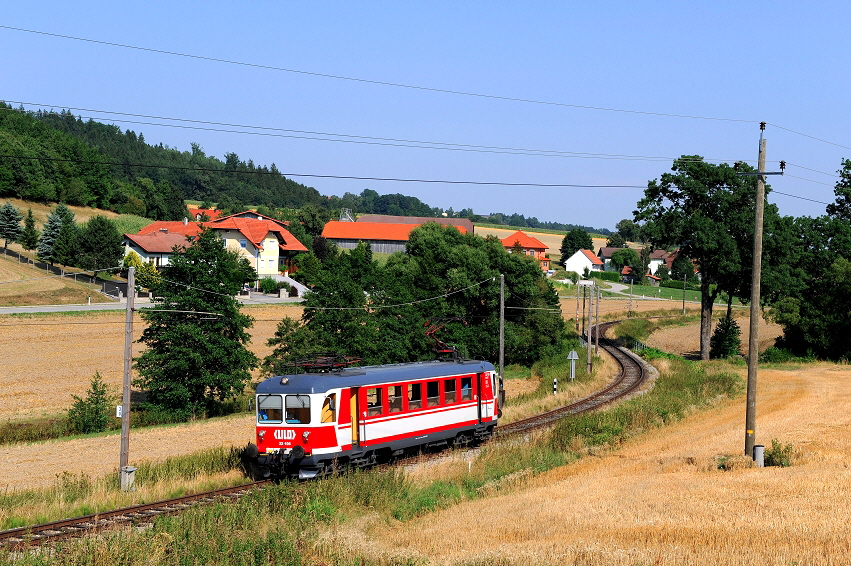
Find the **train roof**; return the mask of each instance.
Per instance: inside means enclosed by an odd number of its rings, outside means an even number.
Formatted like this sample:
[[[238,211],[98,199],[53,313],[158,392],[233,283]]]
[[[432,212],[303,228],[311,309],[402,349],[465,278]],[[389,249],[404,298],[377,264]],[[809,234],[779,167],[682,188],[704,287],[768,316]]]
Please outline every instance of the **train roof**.
[[[281,393],[321,393],[332,389],[398,382],[491,371],[495,371],[494,366],[489,362],[478,360],[467,360],[465,361],[432,361],[349,368],[342,370],[323,373],[306,373],[275,376],[259,383],[256,392],[260,394]]]

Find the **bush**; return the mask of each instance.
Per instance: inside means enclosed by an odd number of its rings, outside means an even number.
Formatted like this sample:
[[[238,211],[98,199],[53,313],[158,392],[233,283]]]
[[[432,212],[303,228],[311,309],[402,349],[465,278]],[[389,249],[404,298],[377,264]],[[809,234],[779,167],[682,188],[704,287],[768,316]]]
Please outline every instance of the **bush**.
[[[773,466],[786,467],[791,466],[791,458],[793,450],[792,444],[782,445],[778,439],[772,439],[772,447],[764,452],[764,464],[767,466]]]
[[[621,278],[620,274],[616,272],[603,272],[591,271],[589,277],[599,279],[605,281],[620,282]]]
[[[69,431],[73,433],[86,434],[106,431],[109,425],[111,401],[107,386],[103,381],[98,371],[92,378],[85,400],[73,394],[74,402],[67,415]]]
[[[795,356],[793,353],[786,349],[772,346],[760,354],[759,359],[759,363],[776,363],[799,362],[811,362],[815,360],[813,356],[803,357]]]
[[[741,351],[740,328],[734,319],[727,317],[720,320],[710,340],[710,358],[716,359],[721,358],[728,358],[741,355]]]
[[[259,281],[259,287],[261,292],[266,293],[276,293],[278,290],[278,286],[277,281],[273,278],[268,276],[263,278]]]
[[[682,290],[683,288],[683,284],[682,280],[678,280],[668,279],[670,280],[660,281],[660,287],[670,288]],[[686,290],[699,291],[702,289],[699,284],[690,283],[686,283]]]

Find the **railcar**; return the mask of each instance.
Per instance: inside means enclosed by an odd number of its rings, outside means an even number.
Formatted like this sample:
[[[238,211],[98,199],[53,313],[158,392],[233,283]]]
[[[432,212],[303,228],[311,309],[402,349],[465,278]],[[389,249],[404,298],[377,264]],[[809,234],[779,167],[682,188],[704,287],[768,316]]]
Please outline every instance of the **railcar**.
[[[491,435],[497,423],[500,410],[497,389],[497,374],[493,365],[485,361],[453,360],[348,368],[320,373],[302,373],[272,377],[259,384],[256,391],[256,444],[250,444],[245,452],[257,477],[306,479],[327,474],[342,466],[363,467],[385,462],[414,450],[477,442]]]

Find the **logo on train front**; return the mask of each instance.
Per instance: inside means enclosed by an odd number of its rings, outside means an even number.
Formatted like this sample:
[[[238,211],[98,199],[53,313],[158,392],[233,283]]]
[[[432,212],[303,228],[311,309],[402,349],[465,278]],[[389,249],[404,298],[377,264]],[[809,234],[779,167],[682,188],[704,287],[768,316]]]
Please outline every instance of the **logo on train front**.
[[[292,440],[296,438],[296,433],[294,430],[286,429],[276,429],[274,432],[274,438],[278,440]]]

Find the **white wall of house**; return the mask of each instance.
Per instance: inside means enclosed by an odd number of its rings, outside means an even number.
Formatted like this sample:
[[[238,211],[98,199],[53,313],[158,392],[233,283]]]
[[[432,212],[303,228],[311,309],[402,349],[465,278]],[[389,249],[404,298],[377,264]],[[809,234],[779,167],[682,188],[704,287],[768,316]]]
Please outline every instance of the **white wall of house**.
[[[565,271],[577,273],[580,277],[584,274],[586,268],[590,271],[601,271],[600,266],[594,265],[588,257],[580,250],[579,250],[565,261]]]

